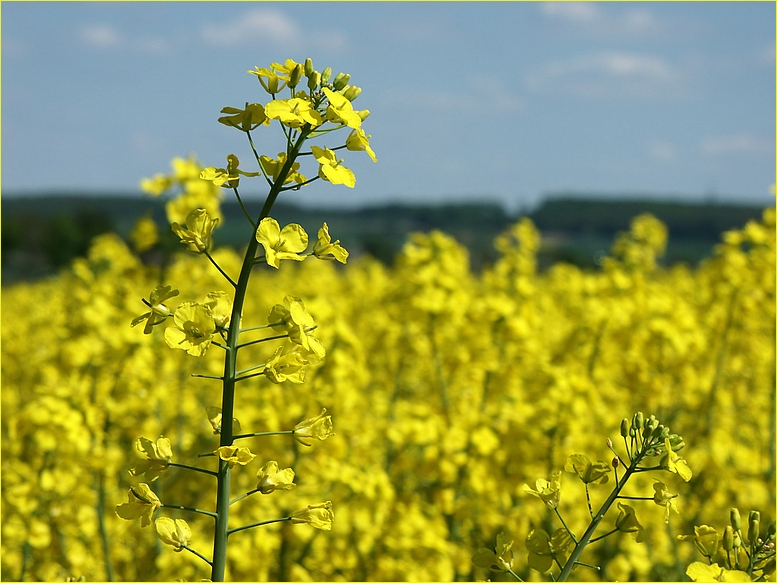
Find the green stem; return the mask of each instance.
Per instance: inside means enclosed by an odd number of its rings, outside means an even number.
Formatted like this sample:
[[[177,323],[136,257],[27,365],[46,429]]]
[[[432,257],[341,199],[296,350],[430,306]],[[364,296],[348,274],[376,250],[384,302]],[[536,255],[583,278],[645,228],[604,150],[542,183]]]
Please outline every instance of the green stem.
[[[181,468],[199,472],[214,476],[218,476],[217,472],[216,472],[202,468],[187,465],[173,462],[168,462],[168,465],[172,467],[179,467]]]
[[[295,431],[289,430],[285,431],[265,432],[252,433],[248,434],[241,434],[233,437],[234,440],[245,438],[258,436],[281,435],[293,435]]]
[[[237,379],[236,370],[240,323],[250,278],[258,245],[258,241],[252,231],[235,290],[225,355],[222,402],[222,418],[231,420],[234,416],[235,389]],[[226,461],[219,459],[218,486],[216,506],[216,518],[211,581],[224,581],[226,566],[229,510],[231,469]],[[309,131],[304,129],[290,151],[286,161],[277,179],[272,185],[256,223],[268,216],[286,178],[289,174]],[[220,434],[220,446],[231,446],[233,442],[232,423],[225,423]]]
[[[229,277],[217,263],[208,252],[206,249],[203,253],[217,269],[227,280],[235,288],[237,284]]]
[[[238,201],[246,217],[251,224],[255,231],[257,225],[253,221],[250,214],[244,204],[239,194],[236,185],[233,190]]]
[[[255,344],[268,341],[286,338],[290,335],[288,333],[286,334],[280,335],[259,339],[252,341],[247,342],[239,345],[237,348],[241,348]],[[246,371],[240,371],[245,372],[251,369],[246,369]]]
[[[182,546],[182,549],[184,549],[192,553],[203,560],[204,561],[209,565],[213,566],[213,562],[209,560],[201,554],[193,549],[187,546]]]
[[[291,517],[285,517],[283,518],[275,519],[254,523],[240,527],[232,529],[228,531],[228,535],[230,535],[240,531],[261,526],[269,524],[291,520]]]
[[[216,518],[216,514],[212,512],[199,509],[192,507],[164,503],[160,506],[163,508],[168,508],[172,509],[188,511],[197,513],[202,514]]]
[[[627,469],[622,479],[616,486],[602,505],[598,512],[594,515],[587,529],[576,545],[559,576],[557,581],[567,581],[574,566],[578,563],[578,559],[587,545],[588,545],[596,529],[612,505],[619,496],[621,491],[632,474],[636,471],[639,464],[644,456],[644,450],[637,453],[631,464]]]
[[[249,496],[258,492],[259,492],[259,489],[257,488],[239,496],[234,499],[230,501],[230,505],[231,505]]]

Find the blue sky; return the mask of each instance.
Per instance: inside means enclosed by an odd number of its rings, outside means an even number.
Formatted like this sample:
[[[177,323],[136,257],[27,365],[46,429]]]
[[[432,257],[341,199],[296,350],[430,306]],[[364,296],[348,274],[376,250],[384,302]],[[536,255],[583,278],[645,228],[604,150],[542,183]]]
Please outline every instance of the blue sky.
[[[357,173],[356,189],[317,183],[289,196],[291,201],[325,206],[474,200],[498,201],[513,209],[527,208],[549,194],[563,191],[644,194],[692,200],[708,199],[768,203],[775,178],[775,3],[402,3],[52,2],[2,2],[2,184],[4,196],[41,190],[137,191],[139,179],[168,170],[171,157],[195,154],[203,165],[224,166],[226,154],[236,153],[250,171],[250,150],[242,133],[216,123],[221,107],[269,100],[255,77],[245,71],[275,61],[311,57],[318,71],[328,66],[351,74],[351,83],[364,88],[354,107],[373,112],[364,125],[379,159],[374,165],[364,153],[347,152],[345,164]],[[257,137],[259,152],[274,155],[282,149],[279,129],[266,128]],[[262,181],[244,184],[242,192],[261,192]]]

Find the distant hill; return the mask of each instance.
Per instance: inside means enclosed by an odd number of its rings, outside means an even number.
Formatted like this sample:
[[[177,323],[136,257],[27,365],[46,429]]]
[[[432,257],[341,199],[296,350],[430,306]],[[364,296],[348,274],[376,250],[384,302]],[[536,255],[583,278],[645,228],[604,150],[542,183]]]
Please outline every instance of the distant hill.
[[[627,229],[632,217],[649,211],[667,224],[671,237],[664,263],[680,261],[695,263],[709,254],[723,231],[744,225],[748,220],[759,218],[763,208],[750,206],[600,199],[593,200],[565,197],[548,200],[528,215],[543,233],[543,247],[540,253],[541,267],[562,260],[584,267],[594,267],[596,255],[608,251],[616,233]],[[163,200],[136,196],[50,196],[2,198],[2,279],[4,283],[48,275],[86,252],[91,238],[102,232],[114,231],[126,238],[139,217],[149,214],[161,225],[166,224]],[[367,253],[389,264],[411,232],[438,229],[449,233],[469,249],[473,268],[479,269],[497,259],[492,240],[519,217],[508,215],[500,205],[471,203],[430,206],[397,204],[353,210],[306,209],[280,203],[274,207],[273,216],[282,224],[298,222],[313,235],[325,220],[333,236],[341,240],[354,257]],[[245,243],[247,221],[237,203],[227,202],[222,206],[225,219],[213,236],[217,244],[239,247]],[[164,244],[172,248],[179,246],[173,234],[165,230]]]

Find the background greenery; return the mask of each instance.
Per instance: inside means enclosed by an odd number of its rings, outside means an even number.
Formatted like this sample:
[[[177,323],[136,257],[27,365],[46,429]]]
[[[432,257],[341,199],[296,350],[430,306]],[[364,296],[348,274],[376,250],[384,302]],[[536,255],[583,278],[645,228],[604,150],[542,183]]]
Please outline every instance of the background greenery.
[[[427,232],[437,229],[448,233],[469,249],[472,268],[477,272],[498,258],[491,241],[503,230],[522,216],[529,216],[543,235],[538,258],[541,269],[561,260],[583,268],[592,268],[609,248],[615,234],[628,229],[630,220],[640,213],[649,212],[666,224],[670,235],[664,265],[684,262],[694,265],[709,255],[721,232],[760,218],[762,207],[730,204],[674,202],[670,201],[606,199],[592,195],[587,199],[571,193],[549,199],[533,211],[515,216],[495,204],[464,203],[434,206],[388,205],[355,210],[309,209],[278,203],[273,213],[281,223],[297,222],[313,233],[325,219],[354,257],[367,254],[387,265],[391,263],[411,232]],[[41,194],[2,200],[2,280],[10,282],[50,275],[87,251],[91,238],[101,233],[116,232],[126,239],[138,218],[149,213],[162,225],[165,220],[163,200],[126,195],[97,196]],[[225,220],[214,235],[218,245],[243,246],[242,213],[237,204],[228,199],[221,205]],[[179,248],[178,240],[172,232],[164,232],[164,248]]]

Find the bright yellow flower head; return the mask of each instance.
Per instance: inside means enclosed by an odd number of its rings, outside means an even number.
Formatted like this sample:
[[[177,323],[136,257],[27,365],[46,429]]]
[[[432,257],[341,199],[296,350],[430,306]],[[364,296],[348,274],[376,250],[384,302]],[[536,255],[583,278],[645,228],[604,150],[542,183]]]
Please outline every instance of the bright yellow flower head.
[[[296,425],[293,431],[294,437],[303,445],[308,446],[312,445],[313,439],[318,439],[322,441],[335,434],[333,430],[333,424],[330,416],[326,415],[326,408],[322,408],[321,413],[316,417],[304,420]]]
[[[192,210],[187,216],[186,224],[182,226],[175,222],[172,223],[171,228],[181,240],[181,243],[187,245],[187,251],[196,254],[201,254],[210,249],[212,232],[218,223],[219,219],[211,219],[207,211],[200,208]]]
[[[247,447],[240,447],[232,445],[219,447],[214,453],[221,459],[228,462],[229,466],[233,467],[236,465],[246,465],[256,457]]]
[[[244,131],[250,131],[262,125],[270,125],[271,121],[266,115],[263,105],[257,104],[250,104],[246,103],[244,110],[231,107],[222,108],[221,112],[229,115],[218,118],[218,122],[228,126],[234,127]]]
[[[291,522],[294,524],[308,524],[318,529],[326,531],[331,530],[334,517],[331,500],[327,502],[308,506],[291,514]]]
[[[611,466],[608,462],[600,461],[592,463],[587,456],[580,454],[575,454],[569,456],[564,469],[568,472],[577,474],[583,483],[590,484],[605,484],[608,480],[608,473],[613,470]]]
[[[290,344],[278,348],[273,355],[266,363],[262,372],[271,381],[277,384],[288,381],[298,384],[303,383],[305,378],[305,371],[304,366],[313,362],[319,361],[314,352],[304,353],[301,345]]]
[[[141,527],[148,526],[155,511],[160,508],[162,503],[156,495],[146,483],[141,483],[136,486],[130,488],[129,490],[127,503],[116,506],[115,511],[120,518],[127,520],[133,520],[140,517]]]
[[[338,160],[334,152],[327,148],[322,148],[312,145],[311,149],[314,156],[320,164],[318,174],[321,178],[335,184],[343,184],[351,188],[355,187],[356,180],[355,176],[351,170],[346,167],[341,165],[342,160]]]
[[[226,329],[229,325],[231,317],[232,307],[232,299],[226,292],[220,291],[215,291],[207,294],[204,304],[209,308],[216,327]]]
[[[301,345],[307,351],[314,352],[319,359],[323,359],[326,353],[322,343],[312,336],[312,332],[315,327],[315,322],[300,299],[292,296],[286,296],[283,304],[277,304],[272,308],[268,317],[268,321],[275,330],[284,330],[289,334],[289,338],[293,343]]]
[[[694,526],[694,535],[678,535],[676,539],[686,541],[693,541],[698,551],[705,557],[710,558],[714,556],[720,546],[721,537],[717,532],[715,528],[707,525]]]
[[[264,247],[267,264],[279,269],[280,260],[285,259],[299,261],[305,260],[305,256],[298,255],[308,247],[308,235],[300,225],[292,223],[286,226],[281,230],[279,223],[271,217],[267,217],[259,223],[256,233],[256,239]]]
[[[637,519],[635,511],[631,506],[623,504],[619,502],[618,505],[620,511],[619,515],[616,519],[616,528],[623,532],[631,533],[637,542],[642,542],[644,539],[644,529]]]
[[[349,254],[347,250],[341,246],[338,239],[333,244],[329,231],[327,223],[325,221],[318,233],[318,237],[313,247],[313,254],[320,259],[334,259],[345,265]]]
[[[523,491],[529,494],[540,498],[549,509],[557,508],[560,498],[560,489],[561,485],[560,481],[561,475],[561,470],[557,470],[552,473],[551,481],[540,479],[536,479],[536,490],[525,484],[523,486]]]
[[[686,461],[673,451],[669,438],[665,438],[665,446],[666,452],[662,458],[660,464],[661,466],[671,472],[676,473],[685,481],[688,482],[692,476],[692,472]]]
[[[265,108],[265,112],[268,117],[272,119],[278,119],[280,122],[288,127],[299,128],[307,124],[313,127],[321,125],[324,121],[320,114],[314,109],[308,101],[298,98],[290,98],[282,100],[274,100],[267,104]]]
[[[192,535],[191,529],[186,521],[182,519],[173,519],[166,517],[156,519],[155,524],[156,530],[159,537],[164,543],[173,546],[176,552],[179,552],[189,545]]]
[[[175,327],[170,327],[165,330],[165,342],[172,348],[177,348],[185,351],[192,356],[203,356],[212,342],[212,336],[216,330],[214,319],[209,306],[190,301],[182,303],[176,310],[174,316]]]
[[[207,167],[202,170],[199,177],[203,180],[211,181],[214,185],[227,188],[236,188],[239,184],[240,176],[252,177],[261,176],[261,172],[245,172],[239,169],[239,158],[234,154],[227,155],[227,167],[223,168]]]
[[[669,522],[670,511],[674,509],[674,512],[679,514],[678,503],[679,495],[670,493],[667,489],[667,486],[660,481],[656,480],[653,487],[655,493],[654,498],[654,502],[658,505],[665,507],[665,515],[664,519],[665,523]]]
[[[268,177],[272,177],[273,181],[277,181],[286,162],[287,158],[287,153],[281,152],[276,160],[264,155],[260,156],[261,166]],[[305,176],[299,173],[300,163],[294,162],[289,173],[283,183],[286,184],[293,181],[300,185],[308,179]]]
[[[348,150],[355,151],[366,151],[374,163],[377,162],[376,156],[369,144],[369,139],[372,135],[366,135],[364,131],[360,128],[352,131],[348,138],[346,140],[346,146]]]
[[[261,468],[257,474],[258,481],[257,490],[263,494],[269,494],[277,490],[291,490],[297,486],[293,482],[295,475],[294,471],[290,467],[280,471],[277,461],[270,461]]]
[[[326,117],[328,121],[343,124],[354,129],[359,129],[361,124],[362,120],[358,113],[354,111],[351,102],[344,96],[325,87],[322,90],[330,101],[326,111]]]
[[[129,471],[131,475],[136,476],[145,474],[146,478],[150,481],[154,481],[159,477],[160,473],[169,467],[169,463],[172,459],[172,452],[170,440],[161,436],[155,443],[145,437],[140,437],[136,442],[136,449],[147,457],[143,460],[139,460],[132,464]]]
[[[272,95],[276,94],[284,88],[288,79],[288,75],[280,74],[271,69],[255,67],[254,71],[248,71],[248,73],[257,76],[260,82],[266,91]]]
[[[144,334],[150,334],[154,326],[163,322],[171,315],[170,309],[165,306],[163,302],[170,298],[179,294],[179,290],[173,290],[171,286],[167,285],[163,286],[157,286],[150,295],[149,301],[143,300],[152,310],[133,319],[131,323],[133,327],[145,320]]]

